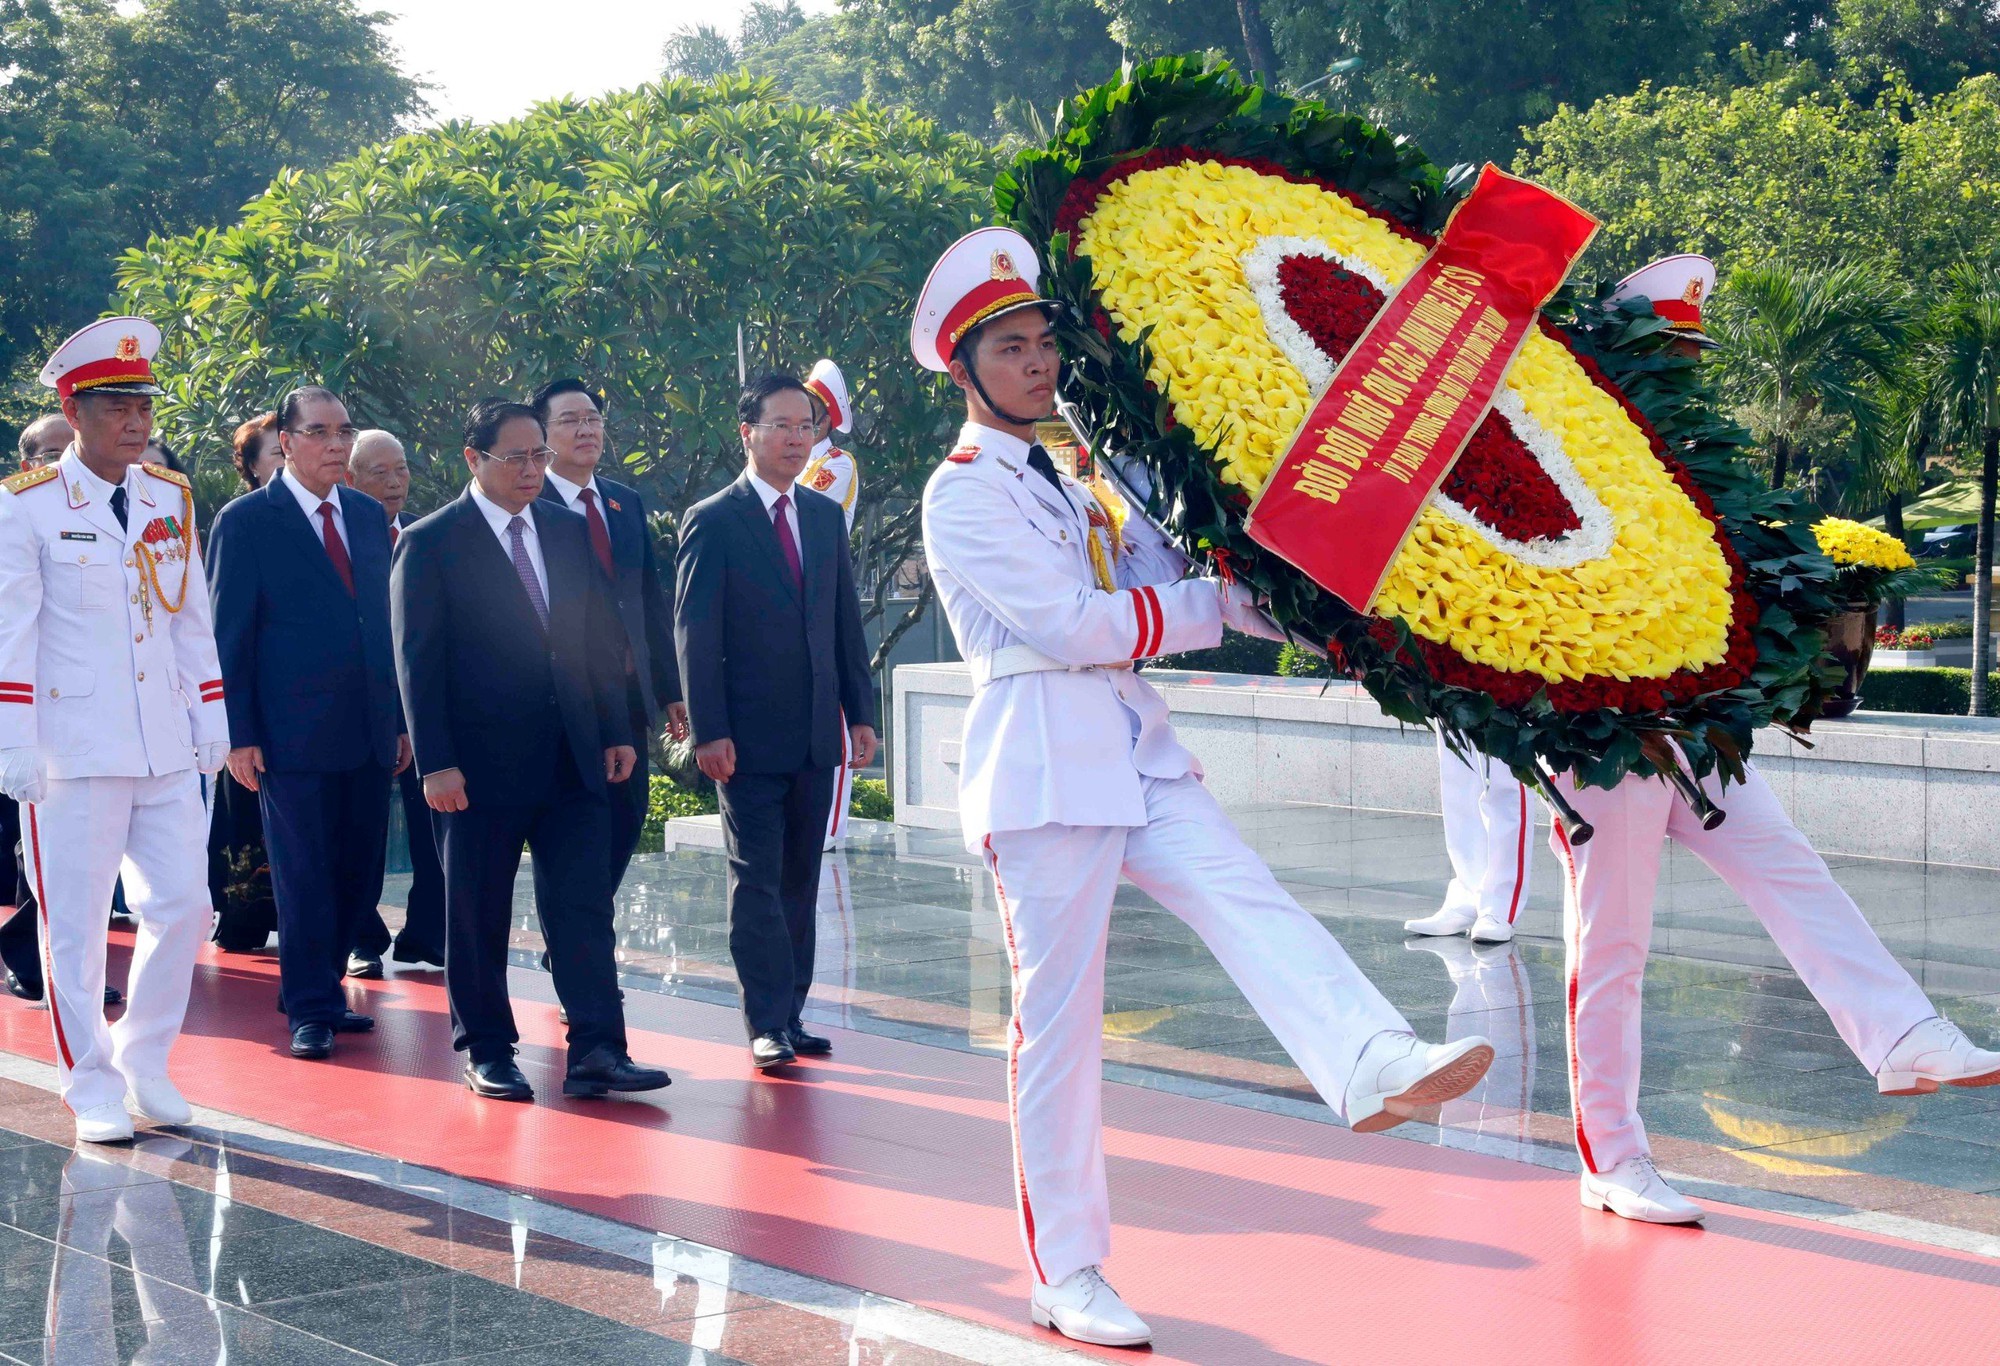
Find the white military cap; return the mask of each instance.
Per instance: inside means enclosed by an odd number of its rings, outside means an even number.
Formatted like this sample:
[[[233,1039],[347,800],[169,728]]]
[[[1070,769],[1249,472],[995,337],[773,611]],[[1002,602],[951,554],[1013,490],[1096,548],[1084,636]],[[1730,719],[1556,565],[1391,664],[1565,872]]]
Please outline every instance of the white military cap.
[[[1613,301],[1644,298],[1677,334],[1701,347],[1712,348],[1720,345],[1702,331],[1702,305],[1714,290],[1718,274],[1712,260],[1697,254],[1677,254],[1650,263],[1619,281]]]
[[[845,433],[852,430],[854,416],[844,375],[835,362],[827,358],[820,358],[813,366],[806,381],[806,388],[826,405],[835,430]]]
[[[40,382],[66,398],[78,392],[159,395],[165,393],[157,384],[150,364],[161,343],[161,331],[153,323],[138,317],[112,317],[95,322],[74,333],[57,348],[40,372]]]
[[[1049,304],[1038,293],[1040,266],[1030,241],[1012,228],[991,227],[974,230],[954,243],[937,261],[919,296],[911,326],[911,347],[917,361],[928,370],[945,372],[956,347],[975,326],[1021,308]]]

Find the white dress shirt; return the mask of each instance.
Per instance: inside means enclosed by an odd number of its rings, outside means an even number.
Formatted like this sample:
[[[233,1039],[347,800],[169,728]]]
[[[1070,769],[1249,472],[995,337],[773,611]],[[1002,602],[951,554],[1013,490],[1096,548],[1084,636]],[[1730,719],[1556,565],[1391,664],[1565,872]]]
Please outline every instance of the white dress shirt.
[[[546,472],[546,477],[568,508],[579,513],[584,513],[581,495],[585,490],[591,491],[600,516],[605,517],[605,500],[602,491],[598,488],[594,475],[584,484],[576,484],[559,475],[552,468]]]
[[[796,485],[791,485],[784,489],[777,489],[762,480],[753,470],[748,470],[748,477],[763,506],[767,516],[772,518],[775,527],[774,507],[778,498],[782,496],[789,498],[783,513],[792,536],[794,547],[799,551],[802,577],[804,572],[803,544],[796,508]]]
[[[323,499],[312,493],[282,468],[273,477],[281,481],[295,497],[317,535],[325,543],[325,523],[318,511],[323,504],[330,505],[333,510],[333,521],[352,562],[352,542],[346,527],[343,510],[339,497],[340,487],[337,483],[329,488],[327,497]]]
[[[547,572],[531,504],[519,514],[509,512],[486,496],[475,483],[470,486],[472,497],[499,541],[503,553],[512,561],[512,541],[509,526],[517,515],[524,523],[523,542],[546,604],[550,604]]]

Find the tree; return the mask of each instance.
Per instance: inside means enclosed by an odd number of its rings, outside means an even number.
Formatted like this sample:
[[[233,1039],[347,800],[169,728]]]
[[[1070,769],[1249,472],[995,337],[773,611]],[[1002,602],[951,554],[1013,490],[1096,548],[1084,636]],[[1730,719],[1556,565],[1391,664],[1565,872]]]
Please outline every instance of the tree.
[[[1917,364],[1926,395],[1942,415],[1948,433],[1980,453],[1980,510],[1976,530],[1974,576],[1974,624],[1970,714],[1989,715],[1988,675],[1994,664],[1991,630],[1996,485],[2000,483],[2000,262],[1960,262],[1949,271],[1924,326]]]
[[[1782,263],[1737,269],[1715,317],[1726,389],[1761,419],[1759,433],[1773,461],[1772,488],[1785,487],[1791,462],[1805,454],[1803,439],[1815,420],[1827,416],[1851,422],[1866,442],[1880,439],[1884,420],[1875,386],[1888,380],[1897,365],[1907,323],[1904,287],[1871,265],[1852,264],[1821,271]]]
[[[663,72],[667,77],[709,80],[735,71],[740,66],[736,47],[719,29],[711,25],[698,25],[680,28],[666,39],[662,53]]]
[[[705,85],[681,80],[588,102],[554,101],[511,123],[479,128],[456,125],[403,137],[318,173],[285,172],[228,227],[155,241],[123,258],[123,302],[166,323],[169,436],[204,462],[224,460],[229,429],[293,385],[310,379],[342,391],[358,421],[394,430],[412,446],[420,507],[460,487],[458,417],[485,394],[520,394],[552,376],[580,373],[608,387],[614,449],[670,535],[679,510],[733,478],[743,462],[734,412],[739,324],[754,367],[806,368],[820,354],[838,359],[855,391],[864,495],[857,522],[857,561],[882,610],[891,573],[913,553],[920,532],[916,494],[957,426],[944,387],[908,359],[908,310],[941,246],[987,218],[997,158],[990,149],[912,116],[863,106],[840,112],[806,107],[781,97],[771,83],[733,75]]]
[[[351,0],[153,0],[128,15],[107,0],[0,0],[0,236],[0,387],[34,370],[47,343],[100,313],[112,289],[116,255],[130,243],[227,219],[283,166],[318,166],[392,133],[400,121],[424,111],[419,87],[396,68],[381,14],[360,13]]]

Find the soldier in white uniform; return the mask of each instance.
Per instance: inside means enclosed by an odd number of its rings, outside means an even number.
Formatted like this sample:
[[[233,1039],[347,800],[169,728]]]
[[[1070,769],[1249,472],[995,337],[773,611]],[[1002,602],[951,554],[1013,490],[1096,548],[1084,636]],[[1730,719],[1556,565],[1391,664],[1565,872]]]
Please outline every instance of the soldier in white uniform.
[[[1474,751],[1454,755],[1441,736],[1437,737],[1441,807],[1447,851],[1453,874],[1442,908],[1429,916],[1405,921],[1405,931],[1426,936],[1469,934],[1473,942],[1490,944],[1510,942],[1519,913],[1524,908],[1531,879],[1530,841],[1534,830],[1525,788],[1509,769]]]
[[[960,239],[936,265],[917,304],[911,340],[918,361],[965,389],[970,419],[924,493],[924,546],[942,605],[976,686],[963,731],[960,801],[965,839],[993,874],[1014,983],[1009,1070],[1020,1226],[1033,1277],[1033,1320],[1085,1342],[1128,1347],[1149,1341],[1150,1331],[1101,1276],[1111,1234],[1101,1130],[1101,1037],[1106,935],[1114,892],[1122,874],[1196,929],[1322,1095],[1359,1131],[1380,1130],[1471,1089],[1491,1062],[1492,1048],[1477,1036],[1439,1047],[1423,1044],[1323,927],[1283,891],[1200,782],[1200,766],[1175,737],[1163,699],[1131,668],[1134,660],[1218,644],[1223,626],[1271,634],[1245,591],[1185,575],[1188,563],[1137,515],[1119,525],[1083,485],[1058,473],[1032,429],[1053,407],[1059,360],[1031,246],[1013,230],[985,228]]]
[[[141,318],[112,318],[83,329],[57,349],[40,378],[58,392],[77,437],[57,463],[0,482],[0,705],[0,744],[0,788],[23,804],[28,868],[41,907],[44,969],[62,1091],[82,1140],[105,1143],[133,1136],[126,1096],[141,1115],[164,1124],[187,1123],[192,1112],[168,1078],[168,1057],[186,1011],[194,960],[209,928],[203,809],[196,773],[220,769],[228,747],[222,688],[188,480],[165,467],[140,464],[151,432],[157,329]],[[121,872],[138,929],[123,1018],[108,1027],[103,1008],[108,903]]]
[[[1564,867],[1568,1042],[1576,1143],[1582,1163],[1581,1198],[1585,1206],[1652,1223],[1699,1223],[1703,1209],[1673,1190],[1654,1167],[1639,1110],[1641,993],[1664,841],[1670,838],[1706,863],[1755,914],[1885,1095],[1933,1093],[1940,1085],[2000,1085],[2000,1052],[1979,1049],[1938,1013],[1780,806],[1770,787],[1753,766],[1742,784],[1723,789],[1713,773],[1701,785],[1727,818],[1709,831],[1664,780],[1629,777],[1612,790],[1564,784],[1568,798],[1595,833],[1589,842],[1572,846],[1557,820],[1550,843]],[[1648,297],[1690,350],[1714,345],[1701,330],[1700,305],[1715,283],[1714,266],[1700,256],[1678,256],[1654,263],[1621,283],[1622,296]]]
[[[832,444],[832,432],[850,433],[854,415],[844,375],[832,359],[822,358],[815,362],[805,383],[815,402],[817,440],[798,482],[840,503],[848,533],[852,534],[859,489],[858,465],[853,454]],[[851,766],[851,742],[844,717],[841,724],[843,748],[841,765],[835,771],[833,799],[824,850],[836,850],[846,834],[855,771]]]

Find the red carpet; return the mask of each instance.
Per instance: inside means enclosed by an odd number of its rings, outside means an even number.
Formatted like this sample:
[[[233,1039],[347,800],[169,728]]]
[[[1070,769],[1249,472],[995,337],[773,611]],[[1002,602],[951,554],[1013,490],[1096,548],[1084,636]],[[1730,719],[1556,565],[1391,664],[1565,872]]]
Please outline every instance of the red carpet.
[[[1260,1362],[1648,1363],[1993,1361],[2000,1322],[2000,1265],[1974,1257],[1757,1212],[1719,1209],[1706,1231],[1644,1227],[1579,1208],[1573,1178],[1526,1166],[1124,1086],[1108,1087],[1106,1110],[1116,1233],[1110,1274],[1158,1333],[1156,1359],[1215,1365]],[[522,1063],[543,1097],[532,1107],[477,1101],[458,1082],[440,977],[357,984],[356,1004],[381,1020],[375,1036],[344,1037],[331,1064],[287,1058],[271,960],[205,958],[173,1073],[194,1102],[485,1182],[1024,1333],[1027,1284],[1011,1203],[1003,1061],[836,1030],[836,1058],[762,1080],[750,1075],[739,1018],[731,1010],[638,992],[628,994],[634,1056],[672,1068],[676,1084],[651,1098],[562,1102],[560,1030],[552,1006],[521,1000]],[[47,1013],[0,1000],[0,1047],[47,1061],[52,1057]],[[548,999],[547,978],[517,972],[518,991]]]

